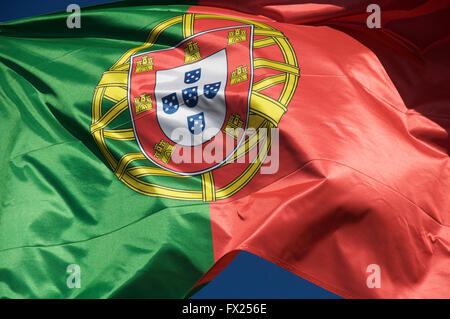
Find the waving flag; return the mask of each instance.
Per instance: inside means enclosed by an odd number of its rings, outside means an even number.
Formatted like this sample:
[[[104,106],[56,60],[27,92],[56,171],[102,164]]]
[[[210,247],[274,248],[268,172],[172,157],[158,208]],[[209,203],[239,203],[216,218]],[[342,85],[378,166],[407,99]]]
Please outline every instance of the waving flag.
[[[204,1],[192,4],[127,2],[82,9],[81,28],[67,28],[68,12],[0,23],[0,252],[0,296],[14,298],[183,297],[210,280],[241,250],[249,251],[345,298],[450,298],[450,79],[450,6],[446,0],[381,1],[381,28],[367,26],[369,1]]]

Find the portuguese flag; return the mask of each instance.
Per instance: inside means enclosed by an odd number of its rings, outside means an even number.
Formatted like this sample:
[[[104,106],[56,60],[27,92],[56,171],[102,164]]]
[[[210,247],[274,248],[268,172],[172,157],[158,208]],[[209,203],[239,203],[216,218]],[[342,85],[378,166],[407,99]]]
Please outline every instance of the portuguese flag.
[[[367,11],[370,1],[247,1],[184,3],[129,1],[81,9],[80,27],[67,27],[72,13],[60,13],[0,23],[0,297],[15,298],[183,298],[214,278],[241,250],[249,251],[341,296],[351,298],[450,297],[450,56],[450,5],[446,0],[378,1],[381,25],[376,26],[377,10]]]

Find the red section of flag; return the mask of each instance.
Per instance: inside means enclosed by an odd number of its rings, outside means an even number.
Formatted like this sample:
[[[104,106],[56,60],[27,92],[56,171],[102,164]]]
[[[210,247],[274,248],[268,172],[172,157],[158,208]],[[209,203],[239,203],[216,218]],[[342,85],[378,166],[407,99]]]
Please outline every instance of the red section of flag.
[[[192,7],[189,12],[218,14],[243,17],[264,22],[283,32],[294,47],[301,71],[301,78],[294,97],[279,124],[280,134],[279,171],[274,175],[256,175],[246,187],[233,197],[210,204],[215,257],[218,261],[232,251],[248,250],[342,296],[355,298],[376,297],[396,298],[401,297],[450,298],[450,179],[449,143],[450,121],[450,26],[448,1],[380,1],[382,29],[368,29],[365,23],[369,14],[359,1],[350,1],[344,6],[338,1],[272,4],[268,1],[227,2],[209,1],[203,4],[226,7],[237,11],[202,6]],[[367,284],[371,264],[380,265],[380,288],[370,288]],[[210,281],[217,268],[204,277],[201,281]]]

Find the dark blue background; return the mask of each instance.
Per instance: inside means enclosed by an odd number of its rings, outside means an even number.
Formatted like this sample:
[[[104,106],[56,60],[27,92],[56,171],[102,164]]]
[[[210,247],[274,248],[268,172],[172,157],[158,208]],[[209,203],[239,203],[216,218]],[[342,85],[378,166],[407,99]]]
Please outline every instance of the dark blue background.
[[[247,252],[242,252],[232,261],[228,267],[211,282],[193,296],[192,298],[325,298],[340,298],[340,297],[309,282],[265,260]],[[70,1],[62,0],[28,0],[12,1],[0,0],[0,21],[4,21],[61,11],[65,11],[68,5],[72,3],[77,3],[80,7],[111,2],[110,0],[75,0]]]

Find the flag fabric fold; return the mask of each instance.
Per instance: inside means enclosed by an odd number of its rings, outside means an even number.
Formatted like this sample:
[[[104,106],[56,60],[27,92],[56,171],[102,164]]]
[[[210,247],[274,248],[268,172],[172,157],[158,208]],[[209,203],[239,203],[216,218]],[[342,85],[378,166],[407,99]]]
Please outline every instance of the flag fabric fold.
[[[126,2],[81,9],[81,29],[67,29],[67,12],[0,23],[0,177],[0,296],[10,298],[74,298],[185,297],[194,288],[211,281],[240,250],[247,250],[345,298],[450,298],[450,227],[450,84],[450,5],[444,0],[380,1],[381,28],[367,28],[369,1],[208,1],[187,4]],[[264,155],[252,163],[220,157],[216,165],[204,162],[179,167],[174,159],[181,148],[186,152],[202,147],[193,142],[179,146],[166,133],[176,125],[186,125],[194,136],[214,121],[220,124],[217,135],[229,128],[277,129],[278,138],[223,134],[235,144],[231,159],[244,158],[251,148],[262,148]],[[271,164],[278,165],[274,173],[262,173]],[[80,277],[75,277],[70,265],[77,265]],[[204,148],[219,137],[202,140]],[[214,67],[206,67],[219,51]],[[172,82],[164,82],[163,74],[173,76]]]

